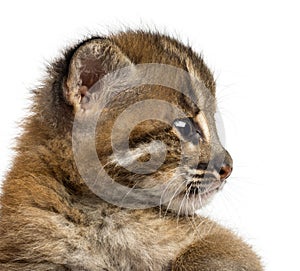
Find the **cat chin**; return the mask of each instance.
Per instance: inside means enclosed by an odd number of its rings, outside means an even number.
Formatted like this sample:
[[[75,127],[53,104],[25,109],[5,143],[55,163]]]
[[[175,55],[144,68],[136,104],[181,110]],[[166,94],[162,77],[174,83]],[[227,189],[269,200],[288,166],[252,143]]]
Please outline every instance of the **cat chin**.
[[[191,195],[188,197],[179,195],[167,204],[165,204],[166,211],[170,211],[178,215],[183,216],[191,216],[196,214],[198,210],[210,203],[217,191],[213,191],[213,192],[200,195]]]

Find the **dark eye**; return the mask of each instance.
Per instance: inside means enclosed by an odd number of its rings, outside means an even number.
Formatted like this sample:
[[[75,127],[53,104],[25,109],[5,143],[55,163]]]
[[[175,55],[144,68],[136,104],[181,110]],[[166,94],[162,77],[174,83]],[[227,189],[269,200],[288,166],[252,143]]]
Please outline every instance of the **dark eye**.
[[[176,128],[184,138],[188,140],[189,139],[193,136],[195,130],[191,121],[189,118],[184,118],[186,119],[178,119],[174,121],[174,125]]]

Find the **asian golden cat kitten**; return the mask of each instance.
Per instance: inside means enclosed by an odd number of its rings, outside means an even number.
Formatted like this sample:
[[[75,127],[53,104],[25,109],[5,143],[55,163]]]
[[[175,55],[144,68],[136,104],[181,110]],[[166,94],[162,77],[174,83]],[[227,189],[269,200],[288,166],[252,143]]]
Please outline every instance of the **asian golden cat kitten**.
[[[2,186],[0,222],[0,271],[48,271],[52,270],[93,271],[242,271],[263,271],[258,257],[245,242],[230,231],[210,220],[194,213],[205,204],[223,187],[232,170],[232,158],[221,144],[216,129],[214,117],[216,109],[215,94],[216,88],[214,78],[200,56],[175,39],[158,33],[142,31],[126,31],[107,36],[90,38],[65,51],[62,57],[50,66],[42,86],[34,90],[32,111],[23,124],[24,131],[16,147],[17,154]]]

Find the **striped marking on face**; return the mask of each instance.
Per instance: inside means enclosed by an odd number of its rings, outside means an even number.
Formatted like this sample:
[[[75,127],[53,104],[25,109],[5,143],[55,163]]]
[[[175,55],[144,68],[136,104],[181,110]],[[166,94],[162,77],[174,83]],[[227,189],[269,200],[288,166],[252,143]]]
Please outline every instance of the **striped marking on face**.
[[[200,111],[194,120],[199,127],[201,131],[204,138],[203,139],[208,143],[210,142],[211,134],[210,135],[210,130],[208,125],[208,121],[204,114],[204,112]]]

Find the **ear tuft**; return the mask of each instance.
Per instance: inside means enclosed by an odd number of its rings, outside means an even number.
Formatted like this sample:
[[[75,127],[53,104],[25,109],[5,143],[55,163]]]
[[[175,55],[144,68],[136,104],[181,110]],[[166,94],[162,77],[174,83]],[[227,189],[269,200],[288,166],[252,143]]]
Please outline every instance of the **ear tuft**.
[[[88,94],[89,90],[95,83],[101,79],[108,73],[132,64],[130,60],[123,54],[117,46],[107,39],[95,39],[88,41],[79,47],[75,52],[71,60],[69,67],[69,71],[64,88],[64,96],[67,103],[73,106],[75,111],[81,106],[82,99]]]

